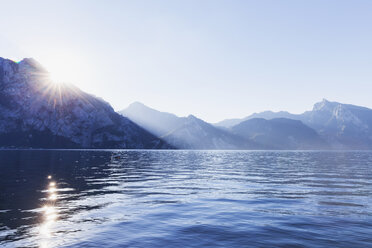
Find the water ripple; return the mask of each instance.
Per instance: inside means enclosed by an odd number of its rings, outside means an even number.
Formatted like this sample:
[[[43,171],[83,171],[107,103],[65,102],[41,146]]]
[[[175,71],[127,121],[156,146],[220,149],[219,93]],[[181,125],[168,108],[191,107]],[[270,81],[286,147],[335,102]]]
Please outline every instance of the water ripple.
[[[5,247],[299,247],[372,247],[372,152],[232,151],[83,151],[0,151],[0,246]]]

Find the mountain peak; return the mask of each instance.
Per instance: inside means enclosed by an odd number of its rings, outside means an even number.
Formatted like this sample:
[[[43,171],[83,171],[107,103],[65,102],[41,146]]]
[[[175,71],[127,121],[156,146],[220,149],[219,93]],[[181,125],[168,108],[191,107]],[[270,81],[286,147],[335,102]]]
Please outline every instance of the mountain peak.
[[[188,123],[199,124],[203,123],[204,125],[204,121],[203,121],[195,116],[191,114],[187,116]]]
[[[21,69],[28,70],[37,71],[47,73],[47,71],[38,61],[33,58],[25,58],[18,62],[18,64]]]
[[[27,58],[17,63],[8,59],[0,59],[0,106],[0,147],[26,147],[49,148],[152,148],[170,147],[164,142],[126,118],[121,116],[114,111],[109,104],[76,88],[62,87],[47,87],[43,73],[48,74],[35,59]]]
[[[132,103],[127,107],[135,106],[138,106],[145,107],[146,105],[138,101],[136,101]]]
[[[34,63],[38,63],[34,58],[30,57],[31,58],[24,58],[19,62],[20,64],[23,63],[33,64]]]
[[[327,99],[324,98],[322,101],[314,104],[313,111],[329,111],[331,110],[338,105],[340,105],[340,103],[336,102],[332,102],[327,100]]]
[[[126,108],[127,109],[126,110],[141,111],[139,110],[151,109],[148,107],[144,104],[140,102],[136,101],[132,103]],[[122,111],[125,111],[125,109],[124,110]]]
[[[118,112],[123,116],[127,117],[133,121],[146,129],[152,133],[160,137],[172,130],[181,125],[183,119],[176,116],[176,115],[165,112],[161,112],[147,106],[140,102],[137,101],[132,103],[126,108]]]

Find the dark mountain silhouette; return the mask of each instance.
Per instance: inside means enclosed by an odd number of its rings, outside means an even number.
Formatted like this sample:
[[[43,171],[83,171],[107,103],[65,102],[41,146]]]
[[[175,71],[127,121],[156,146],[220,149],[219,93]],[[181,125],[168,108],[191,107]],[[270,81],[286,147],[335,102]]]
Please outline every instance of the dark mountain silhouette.
[[[253,141],[265,147],[272,149],[324,149],[329,147],[324,140],[318,135],[316,131],[302,123],[301,121],[284,118],[277,118],[269,120],[261,118],[254,118],[242,122],[236,125],[231,128],[232,132],[237,135]]]
[[[101,99],[86,93],[71,85],[52,83],[46,70],[33,59],[24,59],[18,63],[0,57],[0,147],[45,148],[165,148],[170,147],[167,143],[156,137],[126,118],[116,113],[109,104]]]

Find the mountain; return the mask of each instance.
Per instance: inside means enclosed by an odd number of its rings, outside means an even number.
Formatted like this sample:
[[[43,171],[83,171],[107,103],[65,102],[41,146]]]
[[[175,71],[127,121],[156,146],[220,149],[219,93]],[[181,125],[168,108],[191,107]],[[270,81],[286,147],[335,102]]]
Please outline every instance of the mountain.
[[[278,118],[297,119],[298,119],[298,115],[292,114],[288,112],[284,111],[277,112],[269,111],[263,111],[265,112],[255,113],[253,114],[244,118],[226,119],[214,124],[216,126],[228,128],[230,128],[244,121],[256,118],[261,118],[269,120],[271,119]]]
[[[185,149],[248,149],[257,148],[258,146],[249,141],[244,139],[229,132],[216,127],[192,115],[185,117],[179,117],[173,114],[158,111],[148,107],[142,103],[134,102],[125,109],[119,112],[150,132],[160,137],[170,144],[178,148]]]
[[[212,125],[194,116],[182,117],[152,109],[138,102],[132,104],[118,115],[108,103],[73,86],[65,84],[56,84],[51,81],[46,70],[33,59],[24,59],[18,63],[0,57],[0,147],[33,148],[166,148],[201,149],[366,149],[372,149],[372,110],[364,107],[324,100],[315,104],[312,110],[297,115],[286,112],[277,112],[265,111],[240,119],[231,119]]]
[[[266,112],[257,113],[241,119],[228,119],[215,124],[215,125],[230,128],[253,118],[262,118],[268,120],[276,118],[285,118],[302,121],[302,123],[315,130],[323,140],[324,140],[329,144],[331,149],[372,149],[372,109],[348,104],[344,104],[337,102],[332,102],[324,99],[320,102],[316,103],[311,111],[307,111],[301,114],[291,114],[284,111],[278,112],[264,111]]]
[[[299,114],[292,114],[284,111],[278,112],[267,111],[254,114],[244,118],[225,120],[223,126],[212,125],[193,116],[185,117],[178,117],[172,114],[158,111],[150,108],[140,103],[134,103],[121,112],[135,122],[154,134],[159,136],[169,143],[176,147],[186,149],[372,149],[372,110],[367,108],[324,100],[315,104],[312,110]]]
[[[248,119],[244,118],[240,119],[238,118],[234,118],[232,119],[226,119],[219,122],[212,124],[215,125],[216,127],[225,128],[230,128]]]
[[[27,58],[18,63],[0,57],[0,147],[45,148],[166,148],[170,147],[167,143],[151,134],[128,119],[116,113],[108,103],[98,98],[86,93],[71,85],[52,83],[45,69],[33,59]]]
[[[270,149],[324,149],[328,147],[325,141],[320,137],[316,131],[302,123],[301,121],[284,118],[276,118],[268,120],[261,118],[253,118],[242,122],[232,127],[231,129],[234,134],[254,142]]]
[[[372,149],[372,109],[348,104],[344,104],[336,102],[331,102],[325,99],[324,100],[314,105],[312,111],[308,111],[299,116],[299,119],[309,126],[313,128],[329,142],[333,144],[333,148],[338,149]]]
[[[258,149],[262,148],[261,146],[254,143],[255,142],[250,141],[224,130],[217,128],[212,125],[201,120],[192,115],[191,115],[184,119],[184,124],[162,137],[163,139],[173,146],[185,149],[254,149]]]
[[[118,112],[122,115],[128,118],[139,125],[155,135],[159,137],[163,136],[181,126],[182,126],[186,119],[185,117],[179,117],[173,114],[158,111],[147,106],[139,102],[135,102],[130,104],[127,108]]]

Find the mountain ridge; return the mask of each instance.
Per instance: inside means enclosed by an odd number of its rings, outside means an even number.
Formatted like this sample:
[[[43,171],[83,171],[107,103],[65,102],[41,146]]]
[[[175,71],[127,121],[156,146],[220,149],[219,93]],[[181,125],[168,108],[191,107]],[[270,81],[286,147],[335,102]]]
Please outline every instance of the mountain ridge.
[[[0,147],[80,148],[147,148],[217,149],[372,149],[372,109],[355,105],[329,101],[325,99],[314,104],[313,109],[299,114],[294,114],[284,111],[277,112],[267,111],[256,113],[243,118],[229,119],[213,124],[204,121],[193,115],[183,117],[151,108],[139,102],[135,102],[117,113],[106,100],[87,93],[72,85],[52,83],[46,70],[34,59],[26,58],[17,63],[0,57]]]
[[[330,146],[319,136],[315,130],[307,126],[300,121],[286,118],[276,118],[268,120],[261,118],[253,118],[244,121],[236,125],[231,128],[232,132],[244,138],[249,139],[270,149],[284,149],[288,150],[309,149],[326,149]]]
[[[265,122],[260,124],[271,125],[276,124],[265,132],[269,133],[276,128],[276,133],[271,133],[272,143],[270,144],[270,137],[266,137],[266,142],[259,142],[252,136],[248,138],[244,137],[246,141],[256,145],[257,149],[344,149],[372,149],[372,111],[371,109],[350,104],[344,104],[323,99],[322,101],[315,103],[312,110],[299,114],[294,114],[284,111],[277,112],[267,111],[256,113],[241,119],[226,119],[228,126],[213,124],[217,129],[242,138],[244,135],[237,133],[235,127],[244,122],[255,119],[274,120],[273,122]],[[179,117],[172,115],[177,120],[178,126],[175,126],[171,129],[165,130],[170,134],[178,128],[178,143],[180,143],[182,132],[185,140],[191,135],[189,131],[187,136],[185,131],[181,131],[180,128],[187,128],[179,124],[192,117],[197,118],[192,115],[188,117]],[[286,137],[282,136],[283,142],[274,141],[274,137],[279,137],[280,130],[278,129],[281,124],[276,119],[287,119],[285,126],[281,126],[283,132],[287,133]],[[298,133],[296,129],[301,129],[304,133],[312,133],[313,138],[306,138]],[[145,125],[150,132],[153,124],[153,118],[150,118]],[[136,113],[132,113],[131,119],[136,123]],[[301,125],[297,122],[298,126],[288,120],[300,121]],[[153,109],[153,114],[164,113]],[[258,130],[261,126],[249,127]],[[249,149],[253,147],[245,148],[240,145],[239,149]],[[141,104],[142,108],[149,108],[145,105]],[[292,129],[288,128],[292,125]],[[215,149],[212,145],[211,149]]]
[[[0,58],[0,147],[45,148],[164,148],[171,147],[162,140],[149,133],[128,119],[116,113],[108,103],[101,99],[84,92],[72,85],[52,83],[47,72],[36,60],[29,58],[24,59],[18,63],[7,59]]]
[[[186,117],[179,117],[173,114],[156,110],[138,102],[134,102],[121,111],[118,112],[142,126],[150,132],[157,135],[172,145],[178,148],[183,149],[246,149],[255,147],[251,143],[226,131],[216,127],[202,120],[191,114]]]
[[[330,144],[332,149],[372,149],[372,109],[351,104],[345,104],[324,99],[323,100],[314,104],[312,110],[303,112],[302,114],[291,114],[285,111],[277,112],[266,111],[264,112],[258,113],[239,119],[234,119],[237,124],[253,118],[260,117],[268,120],[285,116],[290,119],[303,121],[302,122],[306,125],[314,129]],[[215,125],[220,125],[226,123],[230,124],[227,119],[218,123]],[[231,126],[225,126],[225,128],[231,128]]]

